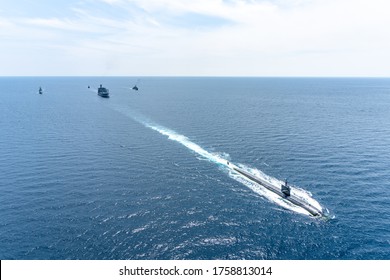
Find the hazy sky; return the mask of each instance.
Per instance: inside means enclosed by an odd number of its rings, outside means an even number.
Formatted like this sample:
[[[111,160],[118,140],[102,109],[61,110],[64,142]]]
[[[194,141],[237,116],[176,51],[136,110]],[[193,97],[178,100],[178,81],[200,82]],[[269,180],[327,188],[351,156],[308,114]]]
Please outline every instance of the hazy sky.
[[[193,76],[390,76],[390,1],[384,0],[186,0],[0,0],[0,75],[126,75],[130,76],[155,75],[174,76],[178,75]]]

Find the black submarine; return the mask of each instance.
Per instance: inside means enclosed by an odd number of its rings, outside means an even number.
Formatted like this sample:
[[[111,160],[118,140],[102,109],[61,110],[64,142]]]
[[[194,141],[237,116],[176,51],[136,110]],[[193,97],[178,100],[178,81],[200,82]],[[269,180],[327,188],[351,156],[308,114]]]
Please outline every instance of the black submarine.
[[[227,166],[234,171],[238,173],[248,179],[262,186],[276,194],[295,205],[300,207],[304,209],[308,212],[315,217],[321,217],[325,216],[324,210],[320,207],[312,205],[307,201],[297,196],[291,191],[291,187],[287,184],[287,180],[281,186],[277,186],[270,183],[246,171],[231,163],[227,162]]]

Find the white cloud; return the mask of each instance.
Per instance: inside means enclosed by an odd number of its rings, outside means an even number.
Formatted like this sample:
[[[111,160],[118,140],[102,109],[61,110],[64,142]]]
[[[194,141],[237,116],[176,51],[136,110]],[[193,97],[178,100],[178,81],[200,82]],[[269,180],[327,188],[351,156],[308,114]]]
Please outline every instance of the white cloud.
[[[299,75],[311,76],[388,75],[390,71],[390,56],[388,52],[390,41],[390,20],[386,12],[390,10],[386,0],[327,0],[254,1],[233,0],[229,1],[215,0],[188,1],[184,0],[153,0],[149,1],[133,0],[104,1],[115,9],[108,13],[95,13],[92,5],[89,10],[78,7],[73,8],[74,14],[63,18],[48,18],[0,19],[0,27],[8,25],[7,30],[0,30],[0,34],[7,35],[16,46],[21,37],[30,38],[34,36],[42,41],[41,48],[50,48],[54,55],[56,49],[59,55],[67,58],[62,62],[68,66],[64,68],[73,73],[57,73],[70,75],[85,74],[98,75],[104,74],[123,75],[262,75],[292,76]],[[222,18],[229,22],[201,28],[185,20],[188,14],[215,17],[216,22]],[[115,11],[125,12],[128,16],[117,17]],[[80,61],[86,61],[81,72],[78,66]],[[1,49],[0,58],[10,50]],[[35,70],[26,63],[24,69]],[[96,61],[100,62],[102,67],[96,67]],[[105,69],[103,73],[96,69]],[[45,60],[44,53],[40,60]],[[22,45],[12,51],[16,52]],[[76,65],[72,72],[72,64]]]
[[[6,19],[4,19],[0,18],[0,28],[8,28],[12,26],[13,25],[12,22]]]
[[[118,4],[124,2],[121,0],[100,0],[100,1],[105,3],[108,4],[113,5]]]
[[[40,28],[50,28],[66,30],[83,30],[83,26],[77,23],[77,21],[73,21],[68,19],[50,18],[27,18],[29,19],[20,20],[20,22],[30,26],[30,27],[34,26]]]

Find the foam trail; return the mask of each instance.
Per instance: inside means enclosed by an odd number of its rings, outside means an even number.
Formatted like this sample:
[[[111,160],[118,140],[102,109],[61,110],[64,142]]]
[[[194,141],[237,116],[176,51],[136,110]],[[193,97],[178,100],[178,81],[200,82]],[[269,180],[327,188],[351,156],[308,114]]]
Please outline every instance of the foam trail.
[[[93,87],[89,87],[88,90],[97,94],[98,90],[98,89]]]
[[[163,135],[168,136],[168,139],[175,141],[181,144],[205,158],[212,162],[225,165],[226,164],[226,160],[217,155],[211,153],[207,151],[198,145],[191,141],[185,136],[179,134],[174,131],[158,125],[155,125],[147,123],[143,123],[146,127],[150,128],[158,132]]]
[[[247,179],[227,166],[227,159],[228,155],[221,156],[220,154],[211,153],[204,149],[202,147],[191,141],[185,136],[163,126],[156,124],[142,116],[132,113],[127,110],[121,110],[120,108],[116,108],[116,110],[126,115],[147,127],[167,137],[171,140],[179,143],[211,162],[215,163],[226,168],[230,177],[246,186],[256,193],[281,206],[292,211],[310,216],[310,213],[301,207],[297,206],[286,200],[281,198],[280,196],[253,182]],[[239,167],[253,174],[274,185],[279,185],[283,183],[282,181],[267,175],[261,171],[242,164],[235,164]],[[306,201],[319,209],[322,209],[321,205],[311,197],[311,193],[296,187],[291,187],[291,192],[295,195]]]

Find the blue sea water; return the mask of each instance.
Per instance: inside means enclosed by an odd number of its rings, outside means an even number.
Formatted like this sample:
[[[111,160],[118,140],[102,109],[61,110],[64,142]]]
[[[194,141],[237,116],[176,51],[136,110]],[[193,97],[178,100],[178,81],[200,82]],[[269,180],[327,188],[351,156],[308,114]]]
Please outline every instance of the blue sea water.
[[[0,81],[0,259],[390,259],[390,79],[308,78],[187,78],[147,77],[139,79],[139,92],[130,89],[138,79],[129,77],[2,77]],[[260,187],[250,183],[220,164],[218,160],[227,160],[274,180],[288,178],[295,188],[316,201],[329,211],[329,219],[316,219],[275,199]],[[111,91],[109,99],[98,97],[95,90],[100,83]],[[37,92],[40,85],[45,89],[41,96]]]

